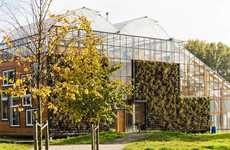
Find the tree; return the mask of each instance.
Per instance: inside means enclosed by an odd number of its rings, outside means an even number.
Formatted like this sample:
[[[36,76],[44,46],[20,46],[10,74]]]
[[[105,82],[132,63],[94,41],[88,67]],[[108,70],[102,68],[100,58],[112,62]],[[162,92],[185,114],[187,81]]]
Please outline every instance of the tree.
[[[84,121],[91,124],[92,133],[95,133],[95,129],[99,128],[99,124],[105,122],[110,122],[115,119],[115,108],[122,108],[126,107],[125,97],[129,94],[130,90],[130,86],[126,84],[119,80],[111,80],[111,74],[120,68],[120,65],[112,65],[106,56],[96,48],[101,43],[101,39],[92,32],[91,28],[90,23],[85,17],[81,17],[80,20],[81,24],[80,27],[83,35],[80,40],[65,41],[71,43],[72,47],[65,48],[64,52],[60,54],[56,64],[52,65],[52,69],[56,76],[54,78],[55,86],[53,96],[54,98],[50,104],[50,107],[57,110],[68,113],[71,118],[76,122]],[[92,141],[95,141],[95,134],[92,134]],[[95,148],[94,142],[92,142],[92,149],[94,150]],[[76,47],[75,45],[79,45],[80,41],[80,47]]]
[[[125,107],[124,96],[128,94],[128,87],[120,81],[116,81],[110,80],[111,73],[119,68],[118,66],[112,66],[104,55],[98,51],[96,47],[102,40],[94,35],[91,29],[90,24],[85,17],[75,18],[69,18],[63,15],[47,15],[51,4],[53,0],[31,0],[30,7],[32,11],[31,17],[33,22],[25,26],[20,23],[20,19],[11,11],[10,7],[6,7],[9,16],[13,21],[13,34],[8,34],[5,31],[4,41],[6,46],[0,51],[1,54],[7,53],[10,57],[6,60],[1,60],[2,63],[14,62],[16,66],[23,66],[20,73],[32,75],[22,79],[17,78],[15,81],[10,81],[15,85],[2,91],[6,92],[10,95],[14,95],[21,96],[30,93],[33,97],[38,109],[38,124],[44,125],[43,111],[46,109],[47,105],[52,109],[58,108],[64,112],[71,114],[73,120],[77,122],[82,121],[87,121],[93,125],[92,131],[100,122],[111,121],[114,116],[114,109],[117,107]],[[39,126],[38,142],[38,149],[40,150],[42,146],[41,142],[42,138],[42,130]],[[86,34],[83,38],[76,38],[73,33],[79,32],[79,29]],[[62,58],[52,64],[52,59],[57,56]],[[7,78],[2,77],[3,80],[12,80]],[[18,110],[22,109],[20,105]],[[28,20],[25,16],[24,20]],[[23,6],[23,11],[25,11]]]
[[[227,46],[220,42],[218,43],[209,43],[204,41],[194,40],[190,40],[186,43],[185,48],[187,49],[191,52],[197,57],[201,60],[207,65],[219,74],[228,81],[230,81],[230,69],[229,71],[230,65],[230,47]]]
[[[10,25],[12,27],[10,33],[8,29],[8,31],[4,31],[4,40],[5,44],[1,44],[2,47],[0,52],[1,56],[8,55],[6,59],[1,57],[1,63],[13,63],[17,69],[17,78],[13,79],[1,76],[2,80],[8,81],[14,85],[6,89],[1,90],[11,96],[17,96],[21,97],[26,94],[30,93],[32,95],[35,106],[35,110],[37,111],[38,123],[38,149],[41,150],[42,146],[42,126],[44,126],[47,121],[47,118],[43,118],[43,114],[48,104],[51,91],[51,87],[54,87],[48,83],[50,75],[52,74],[47,67],[48,59],[52,54],[56,53],[58,46],[63,42],[70,31],[78,29],[78,18],[74,18],[70,21],[62,15],[56,16],[52,15],[48,16],[49,9],[52,2],[52,0],[31,0],[26,2],[24,1],[15,1],[15,3],[20,3],[24,5],[17,5],[16,8],[4,2],[4,9],[1,9],[5,15],[8,19],[5,23]],[[58,24],[63,26],[59,27],[58,34],[56,34],[56,25]],[[23,110],[22,104],[19,104],[18,111]],[[22,74],[26,74],[26,78],[19,78]],[[66,26],[71,25],[76,25],[71,29]],[[72,45],[65,44],[66,48],[67,47]],[[37,147],[35,141],[35,149]],[[16,9],[17,15],[15,12]]]
[[[46,43],[50,32],[46,32],[52,28],[47,26],[46,20],[48,15],[48,13],[52,0],[32,0],[27,2],[23,1],[15,1],[15,3],[19,3],[20,6],[14,7],[8,3],[4,3],[4,8],[1,12],[5,13],[7,22],[12,28],[12,32],[6,31],[4,37],[4,42],[7,43],[7,49],[3,49],[0,53],[8,53],[12,58],[8,58],[7,62],[11,61],[17,65],[15,66],[23,66],[24,70],[20,73],[31,74],[33,75],[25,79],[16,79],[14,86],[9,88],[4,91],[10,95],[14,95],[21,96],[31,92],[37,106],[38,118],[38,122],[40,125],[38,128],[38,149],[41,150],[42,146],[42,127],[44,123],[43,116],[43,111],[45,107],[47,99],[51,91],[49,86],[45,83],[46,75],[46,70],[45,65],[46,57],[45,53],[47,44]],[[21,45],[17,44],[19,40],[23,44]],[[33,69],[28,67],[33,64]],[[25,82],[25,80],[30,80],[31,82]],[[2,60],[4,64],[6,60]],[[2,80],[8,80],[7,78]],[[26,83],[31,83],[27,85]]]

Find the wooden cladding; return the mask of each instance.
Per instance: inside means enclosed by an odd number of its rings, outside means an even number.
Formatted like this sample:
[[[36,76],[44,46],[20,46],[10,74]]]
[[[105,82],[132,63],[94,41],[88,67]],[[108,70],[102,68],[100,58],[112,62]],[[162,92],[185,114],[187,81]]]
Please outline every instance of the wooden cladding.
[[[120,110],[117,112],[116,127],[116,131],[119,132],[125,132],[126,128],[125,123],[126,122],[125,119],[125,111],[124,110]]]

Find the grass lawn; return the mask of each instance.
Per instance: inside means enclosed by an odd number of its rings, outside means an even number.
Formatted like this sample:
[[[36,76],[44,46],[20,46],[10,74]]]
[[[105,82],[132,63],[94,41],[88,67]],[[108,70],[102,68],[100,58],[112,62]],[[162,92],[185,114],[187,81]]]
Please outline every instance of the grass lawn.
[[[110,131],[108,132],[104,132],[100,133],[100,144],[107,143],[113,143],[113,141],[120,138],[125,139],[126,143],[124,150],[212,150],[230,150],[230,133],[219,133],[215,135],[207,134],[195,134],[175,132],[163,131],[150,131],[139,134],[142,136],[141,140],[137,138],[137,141],[132,142],[128,144],[130,135],[123,133],[123,134]],[[90,144],[91,140],[90,135],[86,135],[82,136],[78,136],[59,139],[51,140],[51,144],[56,145],[79,144]],[[32,145],[12,144],[6,144],[0,143],[0,150],[28,150]]]
[[[144,140],[137,141],[135,142],[129,143],[125,146],[124,150],[208,150],[212,149],[217,150],[230,150],[230,133],[220,133],[215,135],[207,134],[189,134],[176,132],[158,131],[149,131],[151,132],[147,132],[145,137]]]
[[[30,145],[16,144],[2,143],[0,143],[0,150],[27,150],[33,146]]]
[[[83,135],[81,136],[69,137],[60,139],[56,139],[51,141],[51,144],[55,145],[59,145],[74,144],[90,144],[91,142],[91,140],[90,135]],[[126,136],[128,134],[122,133],[118,133],[111,131],[107,132],[100,132],[100,143],[103,144],[109,142],[111,142],[116,139],[121,138]]]

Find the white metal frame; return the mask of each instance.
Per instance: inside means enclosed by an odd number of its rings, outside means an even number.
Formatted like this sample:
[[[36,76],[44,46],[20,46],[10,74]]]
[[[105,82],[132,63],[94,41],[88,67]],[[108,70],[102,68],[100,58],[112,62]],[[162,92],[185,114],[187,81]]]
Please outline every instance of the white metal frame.
[[[31,109],[27,109],[26,111],[26,126],[33,126],[33,110]],[[31,123],[28,123],[28,114],[27,113],[30,112],[31,113],[31,117],[30,120],[31,118]]]
[[[18,107],[20,105],[13,105],[13,99],[16,98],[20,98],[16,96],[12,96],[10,99],[10,126],[15,127],[19,127],[20,125],[20,115],[19,118],[19,124],[18,125],[14,125],[13,122],[13,117],[14,109]]]
[[[2,103],[3,101],[6,102],[8,101],[8,98],[4,96],[3,97],[3,93],[1,93],[1,120],[6,121],[8,120],[8,111],[7,114],[7,118],[3,118],[3,104]],[[7,109],[8,109],[8,108],[7,107]]]
[[[22,102],[23,106],[27,106],[31,107],[32,105],[32,103],[31,94],[26,94],[28,95],[22,96]],[[28,102],[24,100],[26,99],[25,98],[29,98],[30,103],[28,104],[24,102]]]

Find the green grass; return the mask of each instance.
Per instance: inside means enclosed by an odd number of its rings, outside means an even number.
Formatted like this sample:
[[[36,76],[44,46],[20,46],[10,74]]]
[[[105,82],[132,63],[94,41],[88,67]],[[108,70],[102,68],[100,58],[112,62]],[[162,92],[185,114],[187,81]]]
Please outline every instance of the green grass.
[[[194,134],[177,132],[159,131],[149,131],[145,133],[144,139],[130,143],[126,144],[124,150],[230,150],[230,133],[219,133],[215,135],[207,134]],[[90,135],[71,137],[60,139],[56,139],[51,142],[51,144],[56,145],[79,144],[90,144],[91,140]],[[123,134],[110,131],[108,132],[104,132],[100,133],[100,144],[107,143],[113,143],[114,140],[125,137],[124,139],[128,139],[128,135],[124,133]],[[7,144],[0,143],[0,150],[27,150],[32,146],[30,145],[15,144],[11,144],[5,143]]]
[[[51,141],[51,144],[55,145],[59,145],[74,144],[90,144],[91,142],[91,140],[90,135],[82,135],[84,136],[69,137],[60,139],[56,139]],[[126,136],[126,134],[124,133],[118,133],[111,131],[107,132],[101,132],[100,135],[100,143],[103,144],[109,142],[111,142],[116,139],[121,138]]]
[[[132,143],[128,143],[125,147],[124,150],[230,150],[230,133],[221,134],[221,133],[215,135],[207,134],[189,134],[176,132],[158,131],[153,131],[146,133],[146,138],[143,140],[137,141]]]
[[[31,145],[16,144],[2,143],[0,143],[0,150],[29,150],[30,147],[31,149]]]

